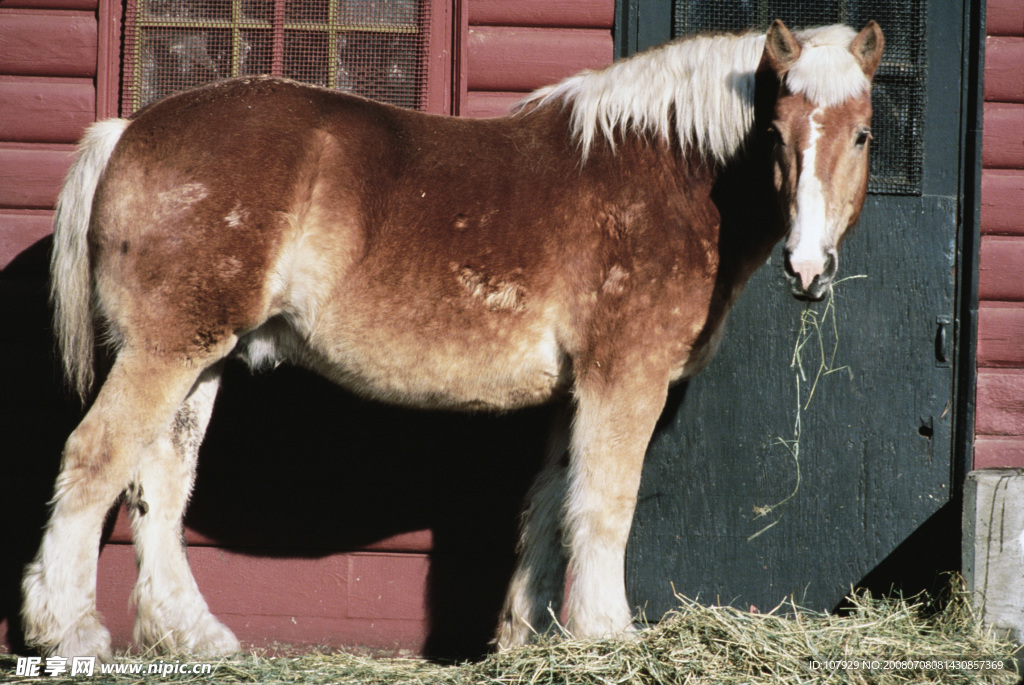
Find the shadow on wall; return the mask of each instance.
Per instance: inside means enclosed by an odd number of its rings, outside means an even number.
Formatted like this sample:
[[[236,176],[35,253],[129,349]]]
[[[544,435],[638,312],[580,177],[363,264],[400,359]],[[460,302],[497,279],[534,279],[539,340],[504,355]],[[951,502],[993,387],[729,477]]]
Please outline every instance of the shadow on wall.
[[[277,556],[314,557],[357,548],[400,533],[431,529],[434,547],[426,601],[430,622],[425,652],[437,658],[466,658],[486,652],[512,566],[516,523],[523,496],[542,456],[550,408],[493,416],[405,410],[362,401],[312,374],[284,366],[269,374],[254,376],[238,363],[229,365],[199,463],[199,476],[186,524],[224,545]],[[0,520],[5,521],[5,552],[0,558],[0,619],[9,621],[8,649],[22,650],[19,622],[21,571],[38,547],[63,443],[82,415],[76,401],[63,390],[53,352],[45,279],[51,240],[45,239],[19,255],[0,275],[0,339],[6,352],[0,364],[0,435],[4,435],[0,463]]]

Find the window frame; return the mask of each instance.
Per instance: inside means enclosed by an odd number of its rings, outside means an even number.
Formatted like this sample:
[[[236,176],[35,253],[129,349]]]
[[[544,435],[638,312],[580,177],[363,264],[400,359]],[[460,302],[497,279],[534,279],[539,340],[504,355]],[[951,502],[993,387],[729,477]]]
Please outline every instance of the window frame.
[[[128,0],[98,0],[99,36],[97,74],[97,119],[131,115],[124,107],[125,91],[132,77],[128,60],[124,21]],[[455,44],[454,27],[455,5],[463,0],[425,0],[431,4],[426,51],[426,91],[422,111],[437,114],[451,114],[455,108],[453,83]]]

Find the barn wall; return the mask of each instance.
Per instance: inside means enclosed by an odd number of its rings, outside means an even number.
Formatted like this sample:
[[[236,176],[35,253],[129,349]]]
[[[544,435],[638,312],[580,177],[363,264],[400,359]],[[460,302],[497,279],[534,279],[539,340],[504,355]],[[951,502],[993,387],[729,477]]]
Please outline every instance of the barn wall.
[[[290,413],[245,402],[276,390],[305,393],[313,383],[282,370],[263,379],[238,372],[226,381],[214,423],[228,428],[208,438],[186,534],[194,574],[213,611],[246,643],[357,645],[458,656],[483,649],[494,621],[487,608],[499,603],[512,552],[516,508],[527,485],[521,464],[505,473],[478,467],[480,449],[499,463],[504,454],[542,446],[544,436],[526,437],[536,417],[501,423],[474,419],[480,438],[460,438],[453,449],[449,435],[465,435],[463,419],[425,418],[370,408],[368,424],[390,422],[411,435],[407,441],[367,428],[364,445],[349,446],[370,456],[360,475],[338,465],[314,471],[318,451],[367,418],[324,386],[289,404]],[[0,437],[0,520],[20,522],[8,535],[0,562],[0,648],[21,649],[17,618],[21,569],[37,549],[63,441],[81,417],[81,409],[61,388],[53,354],[45,286],[53,205],[76,142],[91,121],[117,114],[121,4],[116,0],[5,0],[0,7],[0,322]],[[461,16],[454,109],[469,117],[499,114],[528,91],[583,69],[611,62],[614,0],[455,0]],[[108,524],[100,557],[97,603],[118,647],[130,642],[133,613],[128,598],[136,575],[128,524],[122,510]],[[269,454],[295,449],[294,470],[301,470],[307,452],[311,467],[300,476],[273,474],[238,488],[235,467],[261,449]],[[358,416],[318,442],[294,443],[279,427],[326,423],[318,413]],[[413,450],[451,453],[445,471],[425,473],[402,457]],[[355,512],[364,523],[346,534],[344,521]],[[302,516],[311,503],[314,499],[321,521]],[[486,607],[459,605],[460,598]],[[237,442],[243,428],[250,442]],[[469,518],[454,503],[476,513]],[[268,436],[251,428],[267,425]]]
[[[67,154],[84,129],[95,117],[98,32],[96,14],[97,0],[16,0],[0,6],[0,184],[0,269],[16,256],[49,233],[52,206],[68,162]]]
[[[460,111],[463,116],[480,117],[504,114],[527,93],[584,69],[604,66],[613,60],[614,1],[608,0],[467,0],[466,5]]]
[[[982,171],[980,269],[979,278],[978,357],[975,468],[1002,467],[1024,467],[1024,105],[1024,4],[1017,0],[989,0],[987,6]]]

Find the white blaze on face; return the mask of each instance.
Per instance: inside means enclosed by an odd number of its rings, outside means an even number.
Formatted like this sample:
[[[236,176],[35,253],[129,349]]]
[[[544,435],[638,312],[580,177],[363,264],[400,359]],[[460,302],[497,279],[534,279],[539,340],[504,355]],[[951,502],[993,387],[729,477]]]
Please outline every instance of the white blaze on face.
[[[821,182],[816,173],[817,142],[821,134],[821,125],[814,120],[823,110],[817,107],[809,117],[810,136],[808,145],[802,152],[801,172],[796,191],[797,212],[787,246],[790,251],[790,263],[795,273],[799,274],[803,289],[807,290],[815,278],[825,271],[827,248],[827,222],[825,196]]]

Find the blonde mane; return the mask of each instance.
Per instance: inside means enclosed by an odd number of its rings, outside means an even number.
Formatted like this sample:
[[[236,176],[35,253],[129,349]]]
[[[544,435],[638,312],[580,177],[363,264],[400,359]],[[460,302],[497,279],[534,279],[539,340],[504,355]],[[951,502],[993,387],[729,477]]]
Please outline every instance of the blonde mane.
[[[616,132],[658,137],[666,141],[675,136],[683,151],[695,149],[703,156],[723,164],[736,154],[753,123],[755,72],[764,50],[765,34],[750,32],[741,34],[699,35],[677,40],[617,62],[601,70],[586,71],[534,92],[522,105],[558,102],[571,106],[571,129],[585,159],[600,135],[614,149]],[[865,91],[870,84],[848,47],[857,33],[843,24],[793,32],[803,48],[800,57],[784,78],[789,91],[803,95],[818,106],[831,107]]]

